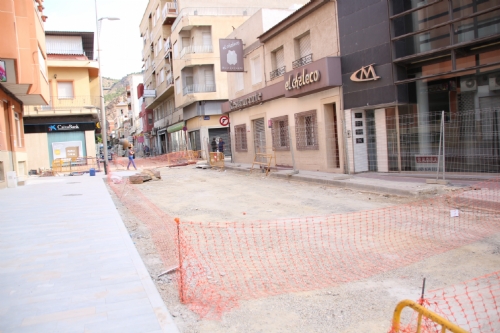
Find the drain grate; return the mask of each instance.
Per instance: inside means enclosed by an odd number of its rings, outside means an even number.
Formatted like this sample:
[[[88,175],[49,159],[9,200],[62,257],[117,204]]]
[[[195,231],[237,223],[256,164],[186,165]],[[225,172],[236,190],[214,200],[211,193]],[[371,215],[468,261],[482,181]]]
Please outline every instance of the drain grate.
[[[80,196],[83,194],[65,194],[67,195],[62,195],[65,196]]]

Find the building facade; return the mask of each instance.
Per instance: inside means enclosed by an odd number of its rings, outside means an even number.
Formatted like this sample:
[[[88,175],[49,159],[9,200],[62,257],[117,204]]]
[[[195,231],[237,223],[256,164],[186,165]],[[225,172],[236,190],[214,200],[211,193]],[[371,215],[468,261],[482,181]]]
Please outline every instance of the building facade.
[[[265,24],[268,13],[262,10],[227,37],[230,39],[241,39],[244,46],[244,72],[229,74],[229,102],[223,104],[223,111],[229,113],[235,162],[250,163],[254,161],[263,162],[263,153],[275,155],[276,166],[280,167],[340,173],[344,172],[345,159],[344,152],[341,98],[342,88],[340,53],[338,42],[336,3],[332,1],[318,1],[308,3],[276,24],[270,26]]]
[[[45,46],[44,23],[47,17],[43,15],[43,8],[42,1],[24,0],[8,0],[0,2],[0,26],[2,46],[0,50],[0,188],[8,187],[8,175],[13,176],[12,181],[21,181],[27,176],[29,168],[28,163],[27,139],[24,130],[25,119],[23,109],[26,105],[46,105],[49,101],[49,92],[48,75],[46,63],[47,55]]]
[[[94,59],[94,32],[89,32],[46,31],[45,35],[47,59],[49,91],[50,98],[47,105],[27,106],[24,110],[25,119],[24,126],[26,141],[26,148],[29,158],[28,166],[30,170],[49,169],[55,159],[64,159],[90,157],[96,158],[96,140],[95,136],[100,112],[100,99],[99,70],[98,63]]]
[[[350,172],[376,171],[381,172],[435,172],[443,169],[448,172],[496,173],[500,172],[500,40],[499,1],[447,0],[425,3],[414,1],[381,0],[356,2],[338,1],[340,42],[342,61],[344,100]]]
[[[143,57],[144,65],[144,96],[145,106],[144,117],[152,110],[154,126],[146,136],[150,137],[153,150],[159,153],[188,149],[198,150],[207,145],[209,137],[215,136],[229,139],[227,127],[220,124],[221,106],[228,98],[227,74],[219,69],[218,39],[225,37],[261,7],[287,8],[296,3],[302,3],[306,1],[279,1],[275,0],[265,1],[260,0],[251,2],[253,7],[247,7],[247,2],[219,0],[211,2],[208,8],[205,1],[189,0],[172,2],[156,0],[150,0],[140,25],[141,35],[144,41]],[[226,154],[232,153],[227,149]]]

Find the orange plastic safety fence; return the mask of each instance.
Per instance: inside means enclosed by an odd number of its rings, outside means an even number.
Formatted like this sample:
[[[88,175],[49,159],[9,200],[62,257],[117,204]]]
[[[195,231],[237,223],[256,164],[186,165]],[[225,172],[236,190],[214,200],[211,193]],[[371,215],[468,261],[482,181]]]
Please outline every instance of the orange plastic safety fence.
[[[183,165],[194,164],[198,161],[202,159],[202,151],[193,151],[189,150],[187,151],[183,151],[170,153],[156,156],[152,157],[137,157],[133,160],[137,168],[154,168],[171,166],[179,166]],[[117,158],[115,154],[113,160],[109,164],[111,168],[126,168],[129,162],[128,157],[118,157]],[[133,168],[132,164],[130,167]]]
[[[218,318],[224,312],[236,306],[239,300],[258,298],[285,293],[323,288],[361,279],[417,262],[438,254],[484,238],[495,232],[500,232],[500,183],[497,179],[477,185],[477,189],[456,191],[451,194],[409,204],[375,210],[325,216],[267,221],[209,223],[180,221],[178,230],[174,219],[157,207],[141,193],[138,187],[110,183],[118,196],[141,221],[150,228],[156,246],[167,268],[179,265],[179,289],[181,300],[202,317]]]
[[[500,270],[493,273],[446,288],[427,292],[424,300],[419,300],[419,303],[444,318],[471,333],[489,333],[500,332]],[[421,330],[422,333],[441,332],[441,327],[427,318],[423,318]],[[415,312],[411,317],[409,323],[403,325],[399,332],[405,333],[416,332],[417,322],[417,316]]]

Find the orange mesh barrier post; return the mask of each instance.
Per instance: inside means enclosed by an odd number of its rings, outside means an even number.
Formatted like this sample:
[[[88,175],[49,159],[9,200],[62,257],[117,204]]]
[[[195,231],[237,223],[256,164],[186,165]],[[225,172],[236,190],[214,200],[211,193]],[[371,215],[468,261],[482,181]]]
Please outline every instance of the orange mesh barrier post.
[[[419,300],[427,309],[460,327],[462,331],[455,329],[450,332],[491,333],[500,332],[500,270],[499,271],[449,287],[428,292],[427,297],[423,300]],[[409,322],[403,325],[394,325],[390,333],[409,332],[416,332],[418,328],[419,320],[418,316],[414,313]],[[440,332],[441,328],[439,323],[424,316],[421,321],[421,327],[420,331],[423,333],[432,332]]]

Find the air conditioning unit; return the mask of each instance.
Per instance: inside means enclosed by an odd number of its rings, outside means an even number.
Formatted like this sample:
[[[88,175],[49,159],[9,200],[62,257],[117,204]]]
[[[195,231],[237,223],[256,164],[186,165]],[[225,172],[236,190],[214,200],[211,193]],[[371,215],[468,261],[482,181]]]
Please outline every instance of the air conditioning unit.
[[[475,77],[462,77],[460,81],[460,84],[461,92],[472,91],[476,91],[477,89],[477,82]]]
[[[500,74],[496,74],[489,77],[489,89],[492,90],[500,90]]]

